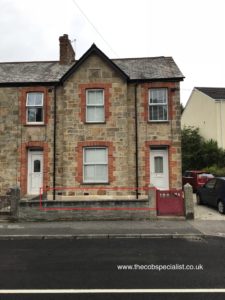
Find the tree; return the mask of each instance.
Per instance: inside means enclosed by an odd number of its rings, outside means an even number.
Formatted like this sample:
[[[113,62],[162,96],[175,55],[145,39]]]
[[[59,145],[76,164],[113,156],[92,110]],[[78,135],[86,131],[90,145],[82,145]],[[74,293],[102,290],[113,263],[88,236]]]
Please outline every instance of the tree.
[[[182,131],[182,161],[183,171],[193,169],[197,169],[201,168],[202,163],[201,162],[201,153],[203,146],[203,139],[200,135],[199,133],[199,129],[194,127],[185,127]]]
[[[225,151],[222,149],[218,147],[217,142],[211,139],[212,140],[204,141],[204,142],[202,150],[202,158],[204,167],[207,167],[216,166],[220,168],[224,167],[225,165]]]
[[[182,159],[183,171],[192,169],[199,170],[208,168],[213,166],[216,168],[221,168],[225,167],[225,150],[219,148],[216,141],[210,140],[206,141],[199,133],[199,128],[193,127],[185,127],[182,131]]]

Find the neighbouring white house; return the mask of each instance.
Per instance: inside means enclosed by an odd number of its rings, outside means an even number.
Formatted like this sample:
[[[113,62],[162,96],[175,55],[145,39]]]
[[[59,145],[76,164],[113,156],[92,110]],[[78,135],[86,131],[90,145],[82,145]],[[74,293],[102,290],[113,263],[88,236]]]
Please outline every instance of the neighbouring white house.
[[[225,149],[225,88],[199,87],[195,87],[192,92],[186,105],[181,118],[181,125],[183,129],[186,126],[193,126],[199,128],[199,133],[207,140],[213,139],[218,142],[218,146]]]

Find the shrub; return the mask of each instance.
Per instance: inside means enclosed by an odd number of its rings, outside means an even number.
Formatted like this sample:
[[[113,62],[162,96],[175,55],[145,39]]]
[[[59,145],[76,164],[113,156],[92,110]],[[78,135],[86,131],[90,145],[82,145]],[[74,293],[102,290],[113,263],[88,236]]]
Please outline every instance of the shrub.
[[[183,171],[192,169],[199,170],[211,168],[215,174],[223,174],[218,176],[225,175],[224,168],[225,170],[225,150],[218,147],[217,142],[213,140],[206,141],[199,133],[199,128],[187,126],[182,131],[182,167]]]
[[[212,174],[217,177],[225,177],[225,167],[221,168],[218,167],[214,165],[214,166],[209,167],[205,168],[204,167],[204,171],[205,171]]]

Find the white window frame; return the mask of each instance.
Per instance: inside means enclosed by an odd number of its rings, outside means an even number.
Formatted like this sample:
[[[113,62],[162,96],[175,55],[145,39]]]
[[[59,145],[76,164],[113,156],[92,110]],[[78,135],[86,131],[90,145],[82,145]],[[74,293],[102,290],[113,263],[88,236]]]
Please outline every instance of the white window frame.
[[[105,123],[105,100],[104,89],[87,89],[86,92],[86,123]],[[88,108],[92,108],[95,107],[102,107],[103,111],[103,120],[99,120],[93,121],[88,120]],[[101,104],[97,104],[93,105],[92,104],[88,104],[88,96],[89,92],[97,92],[100,91],[102,92],[102,100],[103,100]]]
[[[109,171],[108,158],[108,147],[84,147],[83,150],[83,182],[86,183],[108,183],[108,179],[109,175],[108,176]],[[97,166],[102,165],[107,166],[107,178],[106,176],[105,180],[89,180],[85,179],[85,167],[90,165],[93,166]],[[91,162],[86,163],[85,160],[85,151],[89,149],[104,149],[106,152],[106,161],[103,161],[99,163]]]
[[[168,89],[166,88],[151,88],[153,89],[149,89],[149,93],[148,110],[148,121],[151,122],[167,122],[168,120],[169,115],[168,98]],[[167,118],[165,119],[151,119],[151,107],[156,107],[161,108],[166,107],[167,114]],[[165,102],[161,103],[152,103],[151,100],[151,92],[154,91],[160,91],[164,90],[165,92]],[[159,114],[158,112],[158,116],[159,118]]]
[[[33,124],[35,125],[44,124],[44,93],[42,92],[29,92],[27,93],[26,104],[26,124]],[[42,121],[38,122],[39,121],[34,121],[32,122],[28,120],[28,112],[29,108],[41,108],[42,110]],[[42,105],[29,105],[28,102],[30,93],[31,94],[40,94],[42,95],[41,104]]]

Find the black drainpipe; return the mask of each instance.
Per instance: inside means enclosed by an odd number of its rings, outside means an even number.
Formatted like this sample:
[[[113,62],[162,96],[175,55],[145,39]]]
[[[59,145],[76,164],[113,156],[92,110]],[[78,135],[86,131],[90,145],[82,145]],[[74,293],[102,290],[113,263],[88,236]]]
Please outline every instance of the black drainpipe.
[[[137,84],[135,84],[135,153],[136,171],[136,199],[140,198],[139,197],[139,190],[138,192],[139,184],[139,172],[138,155],[138,119],[137,102]]]
[[[56,109],[56,86],[54,86],[54,101],[53,118],[53,150],[53,200],[55,200],[56,196],[56,190],[55,192],[56,182],[56,114],[57,116]]]

